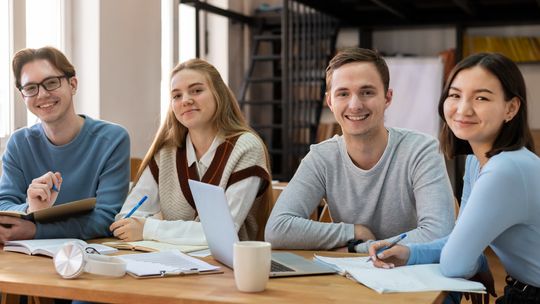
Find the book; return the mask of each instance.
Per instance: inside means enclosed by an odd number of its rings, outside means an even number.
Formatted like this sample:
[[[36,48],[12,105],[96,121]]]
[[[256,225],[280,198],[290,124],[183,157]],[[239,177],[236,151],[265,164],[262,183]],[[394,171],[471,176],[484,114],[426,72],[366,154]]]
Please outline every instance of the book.
[[[209,274],[222,273],[219,266],[215,266],[196,258],[192,257],[177,250],[172,250],[168,251],[120,255],[119,258],[125,261],[127,265],[126,269],[127,273],[136,278],[148,278],[180,275],[203,274]]]
[[[0,215],[5,216],[9,216],[16,217],[36,222],[48,222],[63,218],[77,214],[88,212],[94,209],[96,202],[96,198],[88,198],[80,200],[74,201],[52,206],[48,208],[39,210],[33,212],[27,213],[19,211],[9,210],[0,211]]]
[[[22,240],[7,241],[4,245],[3,251],[7,251],[23,253],[29,255],[42,255],[50,257],[54,257],[55,253],[59,251],[65,243],[72,242],[77,242],[81,244],[86,248],[90,248],[95,250],[101,254],[109,254],[117,252],[118,249],[101,244],[89,244],[82,240],[76,239],[65,238],[63,239],[44,239]]]
[[[380,293],[411,292],[436,291],[453,291],[479,293],[485,293],[485,288],[483,284],[461,278],[455,278],[445,277],[440,271],[439,264],[426,264],[396,267],[391,269],[376,268],[371,262],[368,262],[369,257],[359,257],[337,258],[327,257],[315,255],[315,259],[335,269],[341,274],[358,282]]]
[[[185,253],[202,250],[208,248],[208,246],[186,245],[180,245],[161,242],[153,241],[135,241],[131,242],[117,241],[113,241],[109,242],[105,242],[102,244],[109,246],[120,249],[131,250],[135,250],[147,252],[156,252],[167,251],[175,249]]]

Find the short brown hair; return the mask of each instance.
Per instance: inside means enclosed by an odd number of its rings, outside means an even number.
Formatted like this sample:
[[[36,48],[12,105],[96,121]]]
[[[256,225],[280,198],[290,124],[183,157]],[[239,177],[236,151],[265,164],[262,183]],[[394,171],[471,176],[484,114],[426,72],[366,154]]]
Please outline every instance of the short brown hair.
[[[462,140],[456,137],[449,127],[444,116],[444,103],[448,96],[450,87],[457,74],[463,70],[478,66],[484,69],[496,77],[499,81],[503,89],[505,101],[509,102],[515,97],[520,100],[520,106],[516,115],[509,121],[504,123],[499,133],[496,138],[490,151],[486,152],[486,156],[489,158],[504,151],[512,151],[525,147],[535,153],[533,140],[528,123],[527,116],[527,98],[525,81],[517,65],[511,60],[503,55],[495,53],[478,53],[465,58],[454,67],[447,80],[439,100],[438,111],[443,123],[440,134],[441,149],[447,158],[452,158],[458,155],[464,155],[473,153],[472,149],[468,141]]]
[[[12,62],[12,67],[15,80],[15,84],[17,88],[21,87],[20,79],[21,75],[21,71],[24,65],[35,60],[41,59],[49,61],[54,67],[64,73],[65,76],[69,78],[76,75],[74,66],[70,62],[62,52],[55,48],[50,46],[46,46],[38,49],[27,48],[19,50],[14,56]]]
[[[382,56],[378,52],[373,50],[355,47],[351,47],[340,50],[331,60],[326,69],[326,91],[328,92],[331,88],[331,79],[333,75],[333,72],[345,64],[357,62],[370,62],[374,64],[380,76],[384,86],[385,95],[388,90],[390,78],[388,66]]]

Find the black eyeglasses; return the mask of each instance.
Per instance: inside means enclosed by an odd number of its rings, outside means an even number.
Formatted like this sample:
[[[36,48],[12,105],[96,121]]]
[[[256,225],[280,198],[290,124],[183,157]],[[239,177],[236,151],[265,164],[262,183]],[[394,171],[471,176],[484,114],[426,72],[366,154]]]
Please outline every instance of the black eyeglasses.
[[[23,86],[19,87],[19,89],[23,96],[28,97],[32,97],[38,95],[40,86],[42,86],[45,90],[50,91],[57,89],[61,86],[61,82],[62,78],[69,78],[65,75],[60,76],[53,76],[45,78],[42,82],[38,83],[30,83]]]

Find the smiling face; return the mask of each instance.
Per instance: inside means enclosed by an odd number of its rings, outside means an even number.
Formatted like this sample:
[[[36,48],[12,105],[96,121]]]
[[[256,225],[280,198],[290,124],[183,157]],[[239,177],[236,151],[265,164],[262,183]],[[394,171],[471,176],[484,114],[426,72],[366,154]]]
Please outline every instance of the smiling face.
[[[470,68],[462,70],[456,75],[451,84],[447,97],[444,102],[444,113],[445,119],[448,125],[457,138],[468,141],[474,150],[480,149],[484,152],[490,150],[504,123],[511,120],[518,111],[520,104],[518,98],[513,98],[509,101],[505,101],[505,97],[503,89],[498,79],[491,73],[479,66],[475,66]]]
[[[391,104],[392,91],[389,89],[386,95],[381,77],[373,63],[367,62],[354,62],[343,65],[334,71],[331,80],[331,90],[327,94],[326,100],[328,105],[341,127],[343,134],[346,139],[375,136],[385,131],[384,122],[384,111]]]
[[[171,99],[173,111],[177,120],[189,130],[202,130],[215,128],[213,120],[217,105],[206,78],[202,73],[189,69],[183,69],[176,73],[171,79]]]
[[[23,97],[26,103],[28,110],[40,119],[43,123],[50,124],[56,124],[62,122],[70,115],[75,115],[73,104],[73,96],[75,93],[77,85],[77,80],[75,76],[70,78],[60,78],[60,87],[54,90],[48,91],[41,86],[37,95],[30,97]],[[49,61],[43,59],[39,59],[28,62],[24,65],[21,70],[20,82],[22,87],[32,83],[40,83],[47,78],[57,76],[64,76],[64,74],[53,66]]]

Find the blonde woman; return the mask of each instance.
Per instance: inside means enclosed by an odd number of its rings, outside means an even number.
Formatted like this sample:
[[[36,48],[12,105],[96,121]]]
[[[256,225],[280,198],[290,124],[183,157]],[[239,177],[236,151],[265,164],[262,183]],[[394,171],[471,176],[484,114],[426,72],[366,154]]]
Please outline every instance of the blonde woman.
[[[116,237],[124,241],[153,240],[174,243],[198,245],[207,244],[204,235],[188,184],[188,179],[198,180],[224,188],[234,222],[241,240],[254,239],[261,239],[271,197],[270,174],[267,151],[262,141],[246,123],[238,106],[236,99],[215,68],[207,62],[199,59],[193,59],[177,65],[171,73],[170,86],[171,102],[167,115],[142,163],[133,188],[116,219],[110,227]],[[147,194],[148,199],[130,218],[123,218]]]

